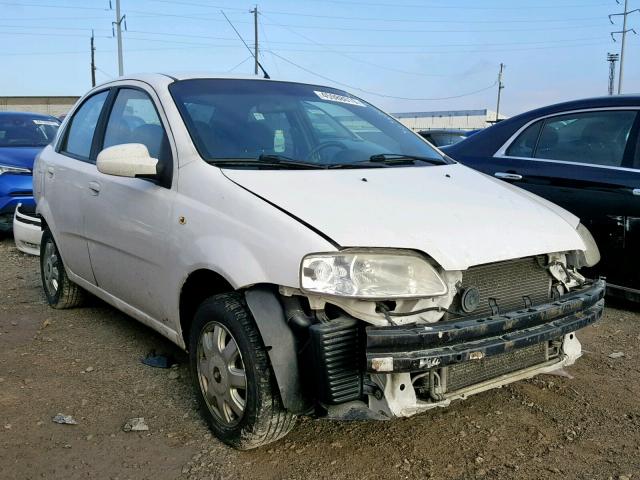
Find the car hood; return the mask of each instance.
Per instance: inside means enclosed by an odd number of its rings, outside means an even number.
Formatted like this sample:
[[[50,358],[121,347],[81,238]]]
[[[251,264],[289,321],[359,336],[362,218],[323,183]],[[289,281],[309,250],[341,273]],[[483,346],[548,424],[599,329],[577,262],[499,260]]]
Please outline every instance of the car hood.
[[[584,244],[576,230],[579,220],[568,212],[536,196],[474,171],[459,164],[438,166],[337,170],[222,170],[229,179],[320,231],[342,247],[387,247],[419,250],[430,256],[446,270],[464,270],[470,266],[545,253],[585,249]]]
[[[44,147],[0,147],[0,164],[5,165],[32,169],[35,158],[37,155]]]

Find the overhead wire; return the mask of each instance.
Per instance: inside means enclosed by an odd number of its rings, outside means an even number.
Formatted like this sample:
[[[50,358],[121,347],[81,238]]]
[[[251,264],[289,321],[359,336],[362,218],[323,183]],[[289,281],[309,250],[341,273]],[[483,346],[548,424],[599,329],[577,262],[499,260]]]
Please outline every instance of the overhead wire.
[[[398,73],[427,77],[446,76],[441,74],[429,74],[407,71],[388,66],[382,66],[374,62],[372,62],[346,54],[346,53],[334,50],[288,27],[283,27],[292,33],[310,42],[319,46],[332,53],[339,55],[357,63],[361,63],[372,66],[376,68],[383,68],[386,70],[394,71]]]
[[[383,94],[376,92],[364,89],[342,82],[336,80],[316,72],[298,64],[274,52],[276,56],[285,62],[302,70],[308,73],[338,85],[370,95],[384,98],[415,101],[429,101],[446,100],[465,97],[477,94],[490,89],[497,85],[497,80],[490,85],[474,91],[462,94],[440,97],[419,98],[417,97],[406,97]]]

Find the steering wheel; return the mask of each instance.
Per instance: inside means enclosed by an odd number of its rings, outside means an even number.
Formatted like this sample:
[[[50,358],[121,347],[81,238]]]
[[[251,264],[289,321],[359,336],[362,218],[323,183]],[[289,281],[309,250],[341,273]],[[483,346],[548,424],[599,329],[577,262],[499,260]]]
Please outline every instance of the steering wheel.
[[[314,160],[321,161],[320,154],[321,151],[327,148],[333,147],[337,148],[341,150],[346,150],[349,148],[340,141],[327,141],[320,144],[311,149],[311,150],[308,154],[307,158],[310,160]]]

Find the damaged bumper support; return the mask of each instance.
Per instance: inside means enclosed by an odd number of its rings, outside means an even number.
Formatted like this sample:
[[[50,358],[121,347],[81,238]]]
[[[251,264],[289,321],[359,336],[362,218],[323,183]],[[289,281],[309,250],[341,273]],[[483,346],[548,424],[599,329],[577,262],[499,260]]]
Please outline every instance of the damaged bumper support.
[[[598,320],[602,315],[604,304],[605,282],[599,279],[584,288],[566,295],[560,299],[549,303],[512,312],[481,318],[455,320],[426,325],[379,327],[366,327],[366,351],[367,371],[371,373],[386,373],[417,372],[468,361],[479,360],[555,339],[580,329]]]
[[[605,282],[599,280],[549,303],[508,313],[478,318],[453,320],[427,325],[372,327],[366,328],[366,368],[375,384],[382,390],[383,395],[369,397],[369,409],[388,417],[405,417],[436,407],[447,407],[453,400],[463,399],[475,394],[544,373],[549,373],[573,364],[581,354],[581,347],[574,332],[598,320],[602,315],[604,304]]]

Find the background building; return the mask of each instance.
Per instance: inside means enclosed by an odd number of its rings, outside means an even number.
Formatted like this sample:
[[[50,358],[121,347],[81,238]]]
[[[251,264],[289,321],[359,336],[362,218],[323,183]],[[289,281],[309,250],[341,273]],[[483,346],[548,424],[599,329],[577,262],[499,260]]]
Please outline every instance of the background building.
[[[488,109],[481,109],[478,110],[427,111],[421,112],[392,113],[393,116],[406,126],[416,131],[434,129],[453,129],[472,130],[484,128],[489,126],[496,120],[496,112]],[[509,118],[501,114],[500,119]]]
[[[46,114],[58,117],[67,113],[75,103],[79,97],[75,96],[0,96],[0,111],[25,111]]]

